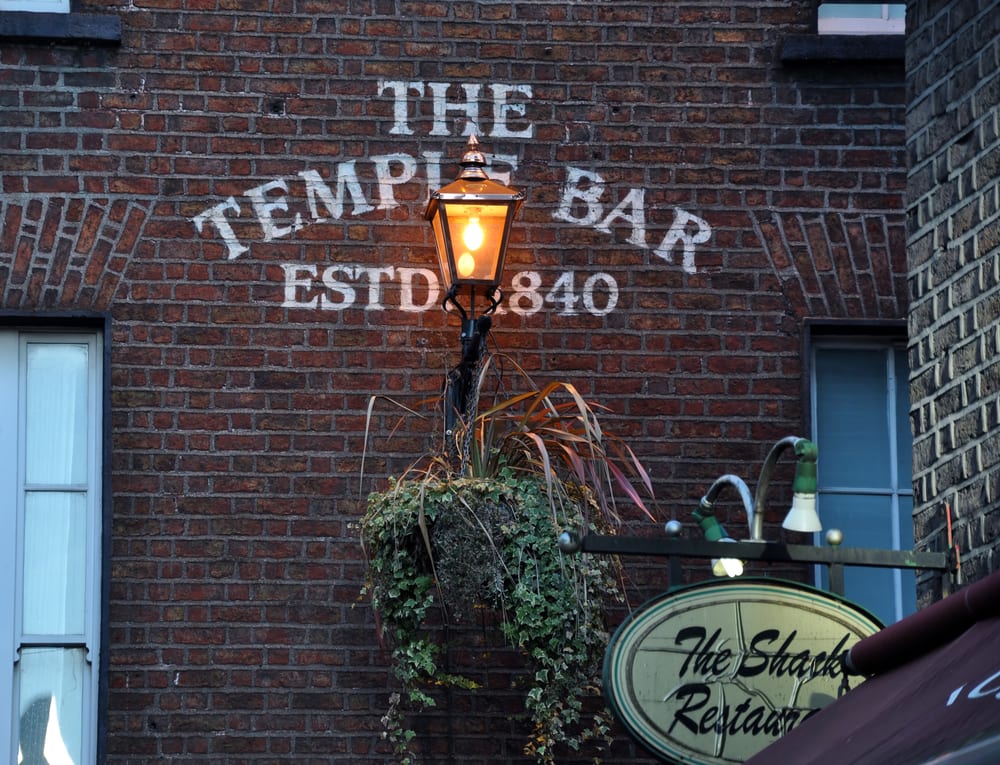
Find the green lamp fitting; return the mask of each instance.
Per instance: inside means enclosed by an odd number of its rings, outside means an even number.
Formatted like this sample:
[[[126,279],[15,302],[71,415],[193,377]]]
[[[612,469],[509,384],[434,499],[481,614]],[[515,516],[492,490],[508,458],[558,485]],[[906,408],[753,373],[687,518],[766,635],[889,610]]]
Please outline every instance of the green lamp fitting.
[[[793,492],[798,494],[815,495],[817,491],[817,469],[818,449],[816,444],[806,439],[799,439],[794,446],[794,452],[798,458],[793,481]]]
[[[706,540],[712,542],[733,542],[711,511],[711,504],[704,498],[692,515],[701,527]],[[737,559],[727,558],[712,559],[712,568],[714,575],[734,577],[742,575],[743,571],[743,562]]]
[[[711,512],[711,508],[699,503],[699,507],[693,512],[693,516],[698,522],[707,541],[717,541],[729,537],[723,527]]]
[[[818,449],[814,443],[805,439],[798,439],[794,445],[794,451],[798,457],[793,482],[793,498],[792,505],[782,524],[785,529],[808,533],[822,531],[822,525],[817,512],[817,491],[818,487],[817,472]]]

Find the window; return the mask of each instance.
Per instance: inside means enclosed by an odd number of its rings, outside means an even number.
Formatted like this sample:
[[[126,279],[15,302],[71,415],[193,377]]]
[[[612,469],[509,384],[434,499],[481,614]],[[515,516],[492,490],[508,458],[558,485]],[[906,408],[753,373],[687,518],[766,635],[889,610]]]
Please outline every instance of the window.
[[[0,0],[0,40],[13,40],[29,42],[60,42],[108,45],[119,45],[121,40],[121,20],[118,15],[100,14],[88,12],[83,7],[83,0]]]
[[[103,378],[102,337],[97,332],[59,333],[0,328],[0,508],[7,531],[0,539],[0,624],[7,625],[0,640],[0,762],[81,765],[97,761],[97,709],[101,624]]]
[[[812,352],[812,435],[819,448],[818,473],[818,509],[825,529],[838,528],[843,531],[845,546],[886,549],[913,549],[911,462],[912,448],[909,421],[908,367],[904,343],[887,339],[868,341],[816,337]],[[888,625],[915,611],[916,588],[913,571],[845,566],[845,596],[869,609]],[[826,568],[821,566],[819,585],[826,587]]]
[[[843,34],[858,35],[881,34],[905,34],[905,3],[821,3],[818,12],[818,34]]]
[[[905,3],[863,3],[819,2],[818,7],[815,34],[792,34],[782,37],[779,59],[786,65],[857,62],[884,63],[896,67],[905,61]]]
[[[13,11],[59,13],[70,13],[70,5],[69,0],[0,0],[0,11]]]

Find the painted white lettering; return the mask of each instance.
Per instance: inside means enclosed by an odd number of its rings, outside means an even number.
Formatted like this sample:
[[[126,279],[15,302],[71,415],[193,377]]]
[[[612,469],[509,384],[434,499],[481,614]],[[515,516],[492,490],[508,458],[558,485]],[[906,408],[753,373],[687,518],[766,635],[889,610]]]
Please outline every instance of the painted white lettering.
[[[374,267],[363,264],[336,264],[328,266],[319,274],[317,265],[291,263],[281,265],[285,275],[283,307],[329,310],[342,310],[356,304],[358,296],[367,296],[366,310],[386,310],[387,283],[395,281],[399,286],[399,309],[410,313],[427,311],[438,305],[441,291],[437,272],[431,269],[415,267]],[[597,316],[605,315],[614,309],[618,300],[618,287],[611,274],[595,273],[587,279],[581,293],[576,293],[575,282],[576,274],[570,270],[562,272],[547,295],[543,296],[543,277],[538,271],[521,271],[511,278],[511,293],[506,303],[498,306],[497,313],[502,314],[509,310],[520,315],[530,315],[542,310],[546,302],[563,305],[562,315],[571,315],[579,311],[581,301],[588,312]]]
[[[432,95],[433,123],[429,135],[436,136],[445,136],[450,135],[446,122],[447,112],[457,112],[463,114],[466,118],[463,135],[480,134],[478,126],[478,102],[481,85],[477,83],[466,83],[460,85],[465,95],[465,102],[452,105],[447,101],[447,92],[451,83],[428,83],[427,86]]]
[[[426,310],[438,302],[440,289],[437,275],[434,271],[424,268],[407,268],[401,267],[397,269],[400,282],[400,309],[406,312],[420,312]],[[426,283],[426,289],[423,302],[418,304],[414,300],[414,279],[423,279]]]
[[[534,136],[534,126],[527,118],[527,102],[533,98],[532,85],[522,83],[495,83],[487,85],[491,92],[492,130],[484,133],[480,128],[480,99],[483,86],[478,83],[425,82],[381,79],[377,84],[377,95],[389,94],[392,98],[393,124],[388,133],[394,135],[413,135],[414,131],[409,121],[415,110],[412,105],[413,97],[419,97],[428,91],[432,100],[432,123],[429,136],[447,136],[452,134],[455,120],[449,121],[449,114],[456,114],[462,125],[461,135],[474,133],[497,138],[529,138]],[[448,92],[456,86],[462,89],[464,101],[448,101]]]
[[[427,181],[425,200],[429,200],[430,193],[442,187],[441,172],[441,166],[442,152],[424,151],[421,156],[425,159],[425,170]]]
[[[512,293],[509,299],[509,307],[513,313],[523,316],[537,313],[543,306],[544,300],[538,290],[542,282],[540,274],[534,271],[523,271],[514,275],[511,282]],[[527,306],[523,305],[527,300]]]
[[[601,272],[591,275],[585,282],[582,294],[585,309],[594,316],[603,316],[609,314],[615,309],[619,296],[618,284],[610,274]],[[606,301],[602,309],[598,307],[595,300],[596,288],[598,284],[603,285],[603,291],[606,295]]]
[[[605,233],[611,233],[610,225],[615,220],[620,218],[631,225],[632,232],[627,241],[632,244],[639,246],[646,246],[646,236],[644,202],[644,191],[639,188],[633,188],[611,212],[595,226],[596,229]],[[626,210],[632,210],[628,214]]]
[[[396,135],[410,135],[414,132],[408,125],[408,102],[407,93],[413,92],[420,96],[423,91],[423,83],[418,81],[414,82],[393,81],[379,80],[377,94],[381,95],[388,90],[394,94],[393,109],[394,124],[389,133]]]
[[[375,166],[375,171],[378,183],[380,201],[378,206],[380,210],[391,209],[398,206],[392,186],[404,184],[412,179],[416,171],[416,160],[411,156],[403,153],[391,154],[393,155],[377,156],[371,158]],[[395,163],[401,166],[401,172],[397,175],[392,175],[391,165]]]
[[[602,210],[600,199],[604,191],[604,179],[598,174],[570,166],[567,170],[567,177],[559,207],[552,215],[556,219],[583,226],[596,224],[600,217]],[[586,212],[582,215],[573,215],[576,201],[586,205]]]
[[[643,189],[633,188],[626,195],[608,214],[603,216],[603,205],[601,199],[605,190],[605,182],[601,174],[569,166],[559,205],[552,218],[581,226],[591,226],[604,233],[610,233],[612,223],[619,219],[631,225],[631,233],[628,240],[631,244],[648,248],[646,237],[645,195]],[[686,273],[696,273],[695,256],[696,245],[706,243],[711,236],[711,228],[707,221],[679,208],[675,208],[673,224],[653,254],[673,263],[672,249],[680,242],[683,250],[682,268]]]
[[[389,280],[393,278],[395,269],[390,266],[378,268],[379,267],[371,267],[359,266],[357,269],[358,278],[365,277],[368,283],[368,293],[367,304],[364,310],[383,310],[384,306],[381,304],[382,292],[382,282],[381,277],[384,276]]]
[[[231,195],[227,200],[197,215],[193,220],[198,232],[201,233],[205,221],[210,220],[223,239],[227,247],[229,260],[235,259],[249,248],[240,244],[233,230],[224,214],[226,210],[234,210],[238,218],[240,214],[240,207]]]
[[[275,224],[273,217],[275,211],[288,211],[288,204],[286,199],[282,194],[272,201],[268,201],[267,193],[276,189],[284,193],[288,194],[288,186],[283,180],[279,179],[250,189],[243,194],[250,199],[256,215],[262,228],[264,237],[263,241],[268,242],[287,236],[303,227],[301,215],[296,213],[293,225],[280,227]]]
[[[563,308],[559,311],[559,315],[576,315],[575,305],[579,298],[575,295],[574,288],[574,272],[568,270],[560,276],[545,297],[545,303],[556,304],[561,303]]]
[[[695,258],[695,245],[707,242],[711,235],[711,228],[705,220],[691,214],[680,208],[675,208],[675,217],[672,225],[661,243],[653,253],[669,262],[673,262],[672,250],[678,242],[683,242],[683,256],[682,267],[685,272],[691,274],[696,273]],[[688,229],[688,224],[693,224],[696,230],[692,233]]]
[[[532,97],[532,89],[530,85],[518,85],[498,84],[494,83],[490,86],[493,94],[493,127],[491,136],[497,138],[529,138],[534,135],[533,124],[529,122],[525,127],[516,130],[509,127],[508,122],[511,115],[523,119],[526,113],[526,102],[509,103],[508,98],[513,93],[521,94],[529,101]]]
[[[517,155],[498,154],[487,157],[487,162],[489,166],[488,174],[492,179],[509,186],[511,183],[512,174],[517,171],[518,165],[518,159]],[[495,169],[497,164],[507,164],[511,169],[507,171],[499,171]]]
[[[333,219],[338,219],[343,215],[345,193],[350,195],[355,215],[364,214],[374,209],[366,200],[356,173],[354,159],[338,164],[336,174],[336,193],[332,192],[317,171],[312,170],[302,171],[298,173],[305,183],[306,199],[313,222],[323,219],[319,211],[319,201]]]
[[[315,309],[318,299],[317,295],[305,301],[299,301],[297,297],[299,288],[310,288],[317,273],[317,267],[313,265],[282,264],[285,275],[283,308],[298,308]],[[302,279],[303,274],[307,277]]]
[[[322,282],[329,292],[339,295],[339,300],[335,301],[324,294],[320,299],[320,309],[325,310],[342,310],[351,306],[355,302],[356,292],[351,285],[336,278],[336,276],[342,273],[351,279],[356,278],[356,267],[350,266],[335,265],[327,267],[323,272]]]
[[[297,176],[301,180],[308,216],[304,212],[294,212],[291,225],[279,225],[274,214],[289,211],[289,185],[287,179],[275,179],[243,193],[250,200],[263,234],[262,241],[270,241],[290,236],[307,225],[329,219],[340,219],[346,214],[360,216],[376,209],[367,200],[359,178],[355,159],[336,164],[331,174],[333,180],[327,182],[317,170],[298,171]],[[418,170],[417,158],[404,153],[372,157],[380,198],[378,209],[383,210],[399,207],[394,187],[413,182]],[[233,212],[237,218],[242,212],[236,199],[230,196],[226,201],[200,213],[192,219],[199,233],[203,230],[206,222],[211,222],[222,237],[228,249],[228,259],[235,259],[250,248],[240,243],[225,213]],[[501,182],[509,184],[511,173],[517,169],[518,159],[513,155],[493,155],[490,175]],[[422,154],[427,180],[427,190],[441,188],[441,153],[428,151]],[[496,170],[497,165],[505,165],[511,169]]]

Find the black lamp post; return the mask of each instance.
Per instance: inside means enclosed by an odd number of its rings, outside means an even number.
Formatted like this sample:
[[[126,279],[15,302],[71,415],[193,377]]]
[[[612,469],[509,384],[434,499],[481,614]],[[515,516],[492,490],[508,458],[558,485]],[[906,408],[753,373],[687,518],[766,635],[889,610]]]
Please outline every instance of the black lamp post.
[[[456,416],[467,416],[470,405],[469,396],[475,385],[474,378],[484,347],[484,341],[491,325],[491,315],[500,303],[499,287],[511,225],[525,197],[524,193],[510,188],[488,177],[485,171],[486,161],[478,146],[478,140],[472,134],[460,163],[462,169],[457,179],[431,194],[425,215],[433,230],[440,269],[446,294],[441,306],[447,311],[457,313],[462,319],[461,339],[462,357],[460,364],[449,373],[446,406],[446,429],[450,435],[454,430]],[[459,294],[462,287],[468,287],[468,310],[461,304]],[[486,304],[477,314],[476,296],[478,292]]]

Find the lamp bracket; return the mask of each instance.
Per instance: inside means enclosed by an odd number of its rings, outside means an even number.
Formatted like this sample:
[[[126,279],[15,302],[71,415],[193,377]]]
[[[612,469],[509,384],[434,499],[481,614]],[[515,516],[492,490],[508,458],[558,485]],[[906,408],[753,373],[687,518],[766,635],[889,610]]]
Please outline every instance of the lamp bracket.
[[[462,319],[463,323],[469,320],[470,312],[475,316],[474,308],[475,288],[470,288],[472,304],[468,312],[458,300],[457,293],[459,285],[452,285],[442,301],[442,307],[446,312],[456,314]],[[486,286],[489,291],[482,293],[488,302],[487,308],[480,312],[480,316],[488,316],[496,311],[503,299],[503,291],[497,286]]]
[[[468,320],[468,313],[458,300],[456,294],[457,286],[453,285],[449,290],[442,301],[442,308],[448,313],[457,313],[464,322]]]

